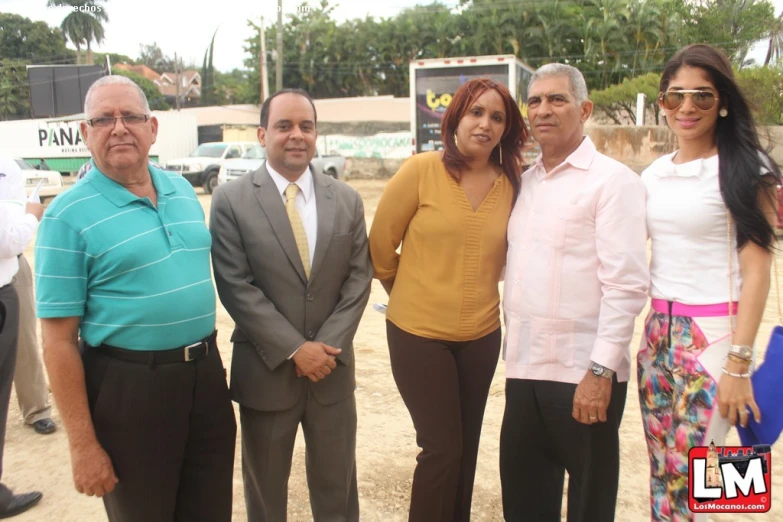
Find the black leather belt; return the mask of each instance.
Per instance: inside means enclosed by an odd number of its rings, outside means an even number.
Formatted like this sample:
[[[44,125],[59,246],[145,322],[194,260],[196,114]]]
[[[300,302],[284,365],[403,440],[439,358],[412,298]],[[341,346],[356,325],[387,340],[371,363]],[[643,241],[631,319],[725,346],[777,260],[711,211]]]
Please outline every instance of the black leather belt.
[[[120,348],[104,344],[91,348],[111,357],[130,362],[153,365],[158,364],[166,364],[190,362],[201,359],[207,356],[210,351],[217,348],[216,341],[217,331],[215,330],[210,336],[196,343],[178,348],[167,350],[143,351]]]

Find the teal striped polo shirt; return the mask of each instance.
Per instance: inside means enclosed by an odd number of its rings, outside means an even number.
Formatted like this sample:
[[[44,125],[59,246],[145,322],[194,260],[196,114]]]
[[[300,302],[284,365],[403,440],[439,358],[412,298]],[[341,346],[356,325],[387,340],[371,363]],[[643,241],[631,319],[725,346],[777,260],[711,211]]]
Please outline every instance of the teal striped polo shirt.
[[[94,168],[79,182],[53,200],[46,210],[38,231],[35,252],[36,309],[39,318],[81,317],[80,335],[90,346],[104,344],[140,351],[171,349],[196,342],[211,334],[215,327],[216,301],[210,266],[211,236],[205,223],[204,213],[190,183],[179,175],[149,166],[158,197],[158,209],[146,198],[139,198]]]

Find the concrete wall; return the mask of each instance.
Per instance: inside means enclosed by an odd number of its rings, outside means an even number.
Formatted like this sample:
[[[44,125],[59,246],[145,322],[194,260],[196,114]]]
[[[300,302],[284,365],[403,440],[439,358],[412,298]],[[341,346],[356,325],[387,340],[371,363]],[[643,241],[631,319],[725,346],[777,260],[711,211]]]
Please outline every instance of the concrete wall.
[[[676,136],[665,126],[624,126],[590,125],[586,127],[587,134],[591,137],[599,151],[627,165],[636,172],[640,172],[660,156],[674,151],[677,147]],[[348,158],[346,162],[346,175],[350,178],[385,178],[394,174],[403,160],[364,158]],[[759,127],[759,134],[762,145],[779,165],[783,165],[783,125],[774,127]]]

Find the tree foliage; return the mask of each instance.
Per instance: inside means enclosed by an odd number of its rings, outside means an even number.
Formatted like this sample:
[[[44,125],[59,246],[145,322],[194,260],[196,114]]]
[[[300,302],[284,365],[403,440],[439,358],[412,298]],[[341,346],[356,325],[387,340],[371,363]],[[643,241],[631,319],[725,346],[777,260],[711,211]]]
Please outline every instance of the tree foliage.
[[[147,98],[151,110],[169,110],[170,107],[156,85],[150,80],[140,75],[130,71],[123,70],[113,67],[112,70],[112,74],[115,75],[125,76],[135,82],[142,90]]]
[[[436,2],[405,9],[392,18],[348,20],[339,24],[331,17],[335,1],[321,0],[317,6],[287,14],[283,30],[284,50],[283,85],[306,88],[317,98],[386,94],[408,96],[409,61],[416,59],[495,54],[514,54],[534,67],[555,61],[573,64],[583,72],[591,89],[601,90],[630,78],[659,72],[674,53],[688,43],[707,42],[722,48],[738,66],[746,65],[748,50],[754,42],[770,40],[776,27],[781,27],[768,0],[556,0],[521,2],[505,0],[465,0],[455,9]],[[254,93],[260,92],[255,80],[259,76],[259,41],[257,33],[246,41],[246,65]],[[266,32],[270,85],[275,85],[275,65],[276,31],[273,25]],[[256,21],[247,22],[258,30]]]
[[[590,98],[594,105],[594,110],[599,114],[603,114],[617,124],[636,123],[636,112],[637,96],[640,92],[646,95],[646,102],[645,111],[654,115],[655,123],[659,123],[659,109],[657,103],[660,80],[660,74],[654,73],[649,73],[633,78],[626,78],[622,83],[609,86],[605,89],[591,92]]]
[[[7,13],[0,13],[0,60],[25,60],[37,63],[62,64],[70,64],[75,63],[75,53],[66,47],[62,31],[58,28],[49,27],[45,22],[34,22],[27,18],[19,15]]]
[[[0,68],[0,120],[6,120],[26,118],[30,116],[29,93],[29,89],[26,71],[26,66],[31,63],[27,61],[3,59]]]
[[[82,63],[81,56],[81,47],[85,44],[87,52],[86,63],[92,65],[93,59],[91,46],[93,41],[98,45],[104,40],[105,34],[104,22],[108,22],[108,16],[106,12],[106,7],[101,4],[107,0],[47,0],[48,7],[68,7],[72,10],[66,15],[61,24],[61,28],[66,38],[76,47],[77,63]]]
[[[752,106],[757,123],[763,125],[783,125],[783,68],[779,67],[753,67],[740,70],[737,74],[737,79],[746,97]]]
[[[141,44],[137,64],[142,64],[159,73],[175,71],[175,58],[165,54],[155,41],[151,44]]]

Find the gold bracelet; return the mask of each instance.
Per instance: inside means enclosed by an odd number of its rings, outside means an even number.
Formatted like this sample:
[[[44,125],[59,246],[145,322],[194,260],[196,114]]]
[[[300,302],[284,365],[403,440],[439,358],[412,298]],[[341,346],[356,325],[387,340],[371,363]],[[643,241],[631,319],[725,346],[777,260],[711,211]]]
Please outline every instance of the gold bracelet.
[[[749,371],[746,373],[741,374],[730,372],[724,367],[722,370],[723,373],[729,376],[737,378],[749,378],[753,372]]]
[[[752,360],[753,359],[749,359],[743,358],[733,353],[729,353],[728,356],[729,360],[739,364],[751,364]]]

